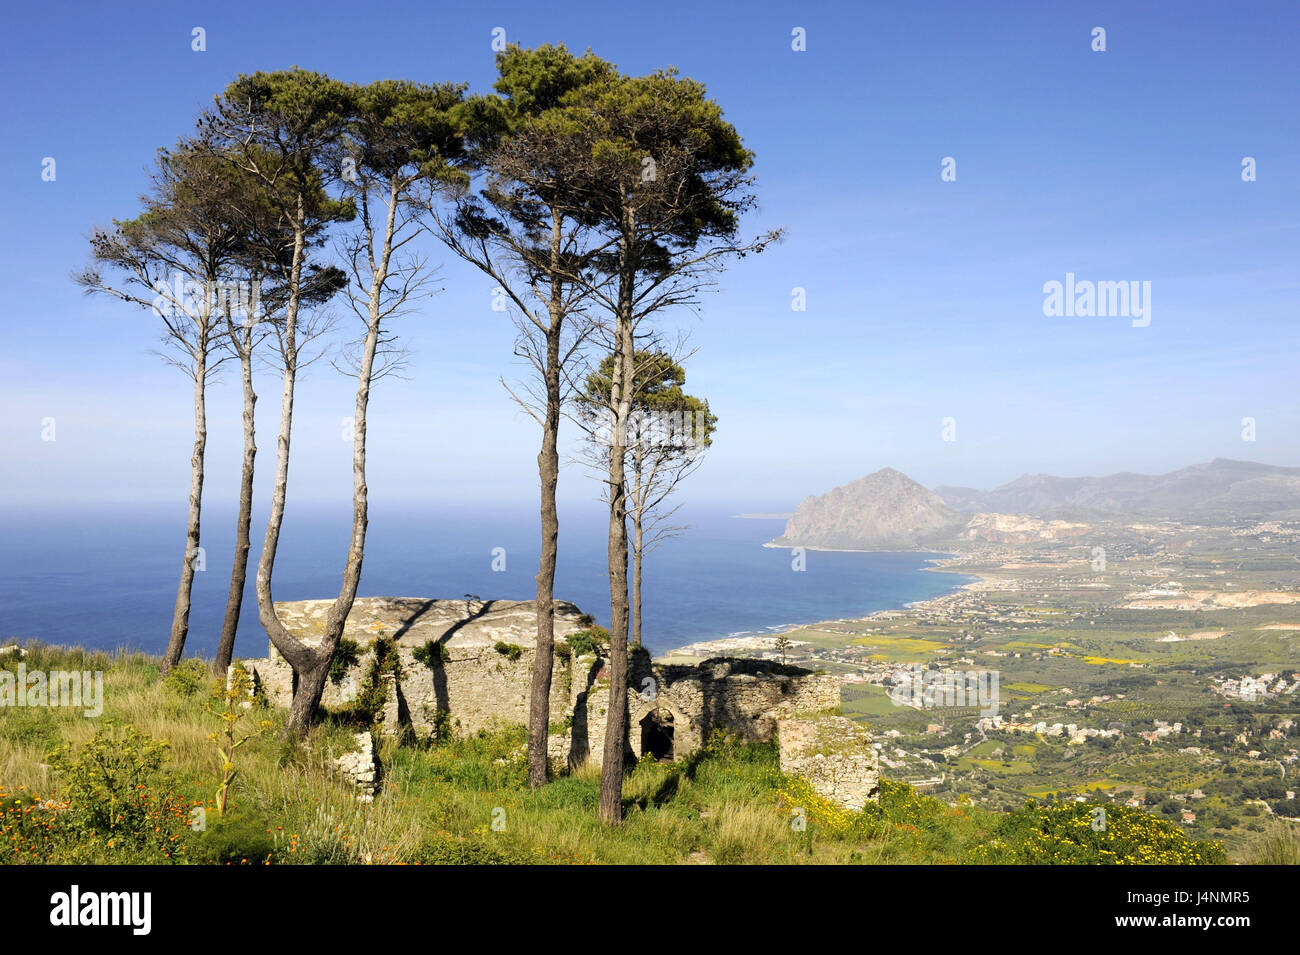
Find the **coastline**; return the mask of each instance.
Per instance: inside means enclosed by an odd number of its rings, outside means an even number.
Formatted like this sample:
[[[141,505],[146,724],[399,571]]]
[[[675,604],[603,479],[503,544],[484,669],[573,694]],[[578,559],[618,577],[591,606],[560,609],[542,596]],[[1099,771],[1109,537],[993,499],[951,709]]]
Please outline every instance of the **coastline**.
[[[919,550],[913,551],[807,547],[807,550],[849,553],[903,553],[940,555],[926,560],[925,572],[957,574],[970,578],[942,594],[920,600],[906,602],[898,607],[881,609],[859,617],[824,618],[813,621],[775,626],[765,633],[749,632],[685,644],[656,655],[656,660],[678,657],[697,658],[711,656],[761,656],[761,652],[774,650],[776,638],[784,634],[804,629],[817,628],[824,624],[860,623],[878,619],[890,619],[902,614],[939,608],[968,592],[996,588],[997,579],[987,574],[954,569],[949,565],[966,559],[963,555],[944,551]],[[778,545],[768,541],[761,546],[788,549],[787,545]]]

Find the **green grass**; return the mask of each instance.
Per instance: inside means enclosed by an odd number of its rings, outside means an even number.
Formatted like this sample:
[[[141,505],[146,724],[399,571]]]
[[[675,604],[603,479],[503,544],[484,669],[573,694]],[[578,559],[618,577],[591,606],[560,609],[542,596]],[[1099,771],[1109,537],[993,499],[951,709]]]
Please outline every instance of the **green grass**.
[[[1181,863],[1218,860],[1221,849],[1187,839],[1177,826],[1141,813],[1125,813],[1113,836],[1079,827],[1088,806],[1028,806],[1011,814],[994,812],[963,803],[954,807],[899,782],[885,781],[880,803],[855,814],[825,801],[799,779],[780,774],[775,746],[715,738],[706,749],[674,763],[643,761],[631,769],[624,784],[625,821],[616,828],[598,822],[599,774],[593,768],[562,776],[539,790],[528,789],[524,728],[504,726],[432,747],[382,740],[384,785],[373,804],[362,804],[331,769],[331,759],[351,749],[355,727],[328,719],[313,728],[305,742],[290,746],[277,739],[284,713],[255,707],[240,728],[268,719],[272,726],[238,750],[229,811],[222,819],[213,805],[219,766],[209,734],[219,729],[200,679],[160,682],[156,661],[136,654],[87,654],[29,645],[28,669],[101,669],[105,675],[105,716],[95,720],[61,709],[13,710],[0,723],[0,862],[325,864],[386,862],[523,864],[714,863],[718,864],[1048,862],[1094,863],[1127,858]],[[137,809],[158,826],[145,840],[101,822],[93,833],[78,827],[88,816],[75,795],[88,789],[86,778],[70,778],[76,755],[105,749],[100,732],[111,726],[167,741],[164,764],[130,789]],[[208,824],[202,832],[191,829],[191,810],[203,809]],[[50,749],[71,743],[71,758],[48,762]]]
[[[844,715],[852,717],[861,716],[886,716],[895,714],[901,707],[889,697],[888,692],[884,687],[873,685],[856,685],[848,684],[842,690],[842,710]]]

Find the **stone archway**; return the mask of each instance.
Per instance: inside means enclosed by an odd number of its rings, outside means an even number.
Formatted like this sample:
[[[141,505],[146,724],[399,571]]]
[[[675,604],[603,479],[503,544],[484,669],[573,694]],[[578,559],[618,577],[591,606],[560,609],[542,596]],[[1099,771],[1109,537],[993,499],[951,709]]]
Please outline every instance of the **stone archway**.
[[[675,756],[675,722],[672,713],[664,709],[653,709],[640,720],[640,751],[643,759],[647,754],[659,760],[673,760]]]

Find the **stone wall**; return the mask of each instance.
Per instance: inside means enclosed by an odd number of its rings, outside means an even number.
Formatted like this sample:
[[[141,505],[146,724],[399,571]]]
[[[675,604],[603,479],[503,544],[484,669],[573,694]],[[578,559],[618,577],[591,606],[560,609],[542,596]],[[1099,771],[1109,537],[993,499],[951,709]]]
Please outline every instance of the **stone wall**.
[[[640,758],[649,723],[672,727],[674,758],[687,754],[703,746],[715,729],[749,740],[761,743],[772,739],[778,721],[789,713],[822,711],[840,706],[840,687],[835,677],[769,661],[739,658],[712,658],[695,665],[657,665],[644,656],[632,658],[629,697],[629,748],[633,756]],[[587,738],[593,760],[599,763],[603,748],[608,695],[608,680],[596,680],[586,698]],[[575,707],[584,701],[575,699]]]
[[[781,773],[803,776],[818,794],[849,809],[857,811],[879,798],[879,774],[878,757],[866,728],[842,716],[823,715],[791,715],[780,720],[778,728]]]
[[[447,714],[453,729],[467,733],[501,724],[526,724],[535,646],[536,613],[533,602],[442,600],[411,598],[362,598],[355,601],[342,635],[362,647],[362,655],[337,684],[328,682],[321,703],[335,709],[355,700],[374,657],[376,640],[391,639],[396,647],[402,675],[385,697],[391,711],[385,721],[409,722],[419,735],[429,735],[436,726],[439,710]],[[277,603],[277,610],[289,633],[309,644],[319,642],[330,600]],[[293,695],[293,672],[287,662],[270,645],[267,658],[245,661],[272,702],[287,707]],[[557,655],[552,678],[552,712],[561,720],[569,705],[570,661]],[[555,630],[557,641],[582,629],[580,611],[569,602],[555,602]],[[431,643],[441,647],[445,660],[435,667],[416,660],[413,653]]]
[[[536,611],[533,602],[358,598],[345,625],[344,636],[362,646],[363,655],[338,684],[328,683],[322,703],[335,708],[354,700],[374,657],[375,640],[392,639],[400,662],[401,678],[389,680],[383,729],[406,723],[425,738],[442,722],[458,734],[527,721],[535,643]],[[834,677],[763,660],[719,658],[692,665],[655,665],[644,651],[634,651],[630,658],[629,745],[631,756],[640,757],[647,744],[658,754],[675,759],[701,747],[716,728],[752,741],[771,740],[779,721],[795,714],[831,710],[840,704],[839,683]],[[556,601],[555,631],[558,649],[553,667],[551,709],[552,734],[548,749],[555,764],[573,766],[602,759],[609,694],[608,661],[602,656],[569,654],[565,638],[584,629],[580,611],[571,603]],[[286,707],[292,698],[293,674],[272,646],[266,659],[244,661],[272,702]],[[319,641],[330,600],[276,604],[288,631],[307,642]],[[442,648],[443,661],[432,667],[413,658],[416,650],[431,643]]]

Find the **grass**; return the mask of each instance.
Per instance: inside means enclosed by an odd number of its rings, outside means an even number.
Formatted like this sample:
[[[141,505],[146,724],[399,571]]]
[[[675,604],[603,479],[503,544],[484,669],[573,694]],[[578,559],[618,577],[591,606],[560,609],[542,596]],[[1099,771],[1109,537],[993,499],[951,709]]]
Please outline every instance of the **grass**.
[[[1248,864],[1263,865],[1300,865],[1300,822],[1280,820],[1273,820],[1263,832],[1245,844],[1241,852],[1241,861]]]
[[[892,715],[900,709],[900,705],[890,698],[887,690],[883,687],[869,684],[853,685],[845,685],[842,691],[842,710],[845,716],[881,716]]]
[[[1113,838],[1080,825],[1090,808],[1085,804],[1045,807],[1032,803],[1014,813],[997,813],[966,804],[952,806],[901,783],[884,781],[881,801],[852,813],[817,796],[803,780],[780,774],[775,746],[715,737],[706,749],[671,764],[643,759],[625,777],[623,825],[611,828],[598,822],[599,773],[591,767],[561,776],[539,790],[528,789],[524,728],[507,725],[435,746],[380,740],[384,783],[373,804],[362,804],[331,768],[332,759],[352,749],[357,728],[340,718],[325,718],[297,745],[278,740],[283,712],[254,708],[246,725],[273,724],[238,750],[230,807],[222,819],[213,804],[220,767],[211,737],[220,721],[203,707],[209,693],[192,664],[187,679],[159,680],[157,660],[137,654],[95,654],[28,644],[27,670],[79,668],[104,672],[104,716],[88,720],[77,710],[30,708],[8,710],[0,722],[0,862],[172,862],[248,864],[447,863],[532,864],[708,863],[723,864],[855,863],[914,864],[1137,861],[1195,862],[1220,860],[1222,848],[1190,840],[1173,825],[1136,811],[1123,815]],[[74,757],[48,761],[52,749],[70,743],[72,757],[103,750],[106,727],[129,728],[166,743],[164,766],[131,791],[156,827],[146,840],[99,823],[95,832],[78,827],[87,817],[72,795],[89,789]],[[1252,848],[1272,859],[1294,851],[1294,842]],[[207,824],[200,832],[191,827],[191,812],[202,809]]]

